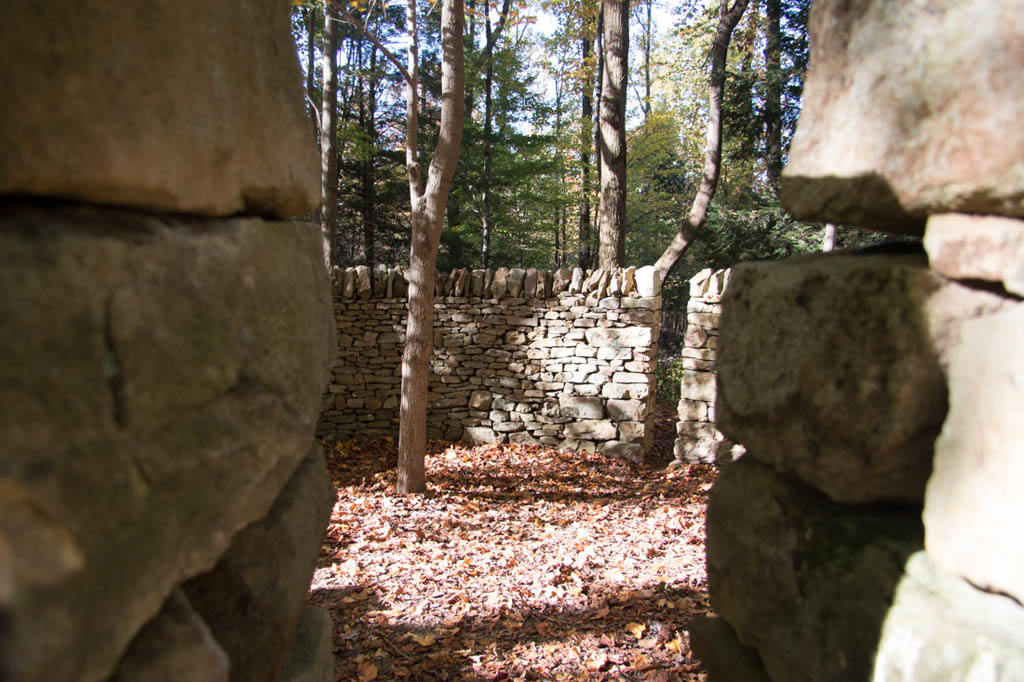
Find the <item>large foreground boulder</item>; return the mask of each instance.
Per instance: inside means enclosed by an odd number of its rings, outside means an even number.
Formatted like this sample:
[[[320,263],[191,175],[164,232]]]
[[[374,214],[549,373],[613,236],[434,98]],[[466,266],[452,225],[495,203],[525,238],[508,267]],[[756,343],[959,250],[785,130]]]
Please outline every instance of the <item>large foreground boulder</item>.
[[[210,632],[205,622],[194,610],[181,590],[174,590],[155,617],[143,626],[129,646],[109,682],[229,682],[230,661],[227,654]]]
[[[327,472],[324,457],[319,445],[313,445],[265,517],[241,530],[214,569],[185,583],[183,590],[230,658],[232,682],[273,682],[284,661],[292,634],[301,614],[335,496]]]
[[[811,65],[803,91],[802,112],[782,181],[782,203],[796,218],[857,224],[883,231],[921,233],[927,214],[948,211],[1024,216],[1024,126],[1020,125],[1024,95],[1024,50],[1024,0],[935,0],[928,2],[893,2],[889,0],[814,0],[810,22]]]
[[[718,368],[717,427],[731,440],[746,446],[749,455],[824,492],[836,501],[858,503],[882,500],[921,503],[931,466],[933,444],[945,416],[947,401],[943,354],[957,341],[962,321],[1008,304],[1008,298],[949,281],[929,271],[923,257],[831,254],[770,263],[749,263],[735,267],[723,304]]]
[[[247,219],[208,221],[183,218],[157,218],[111,209],[45,207],[7,202],[0,211],[0,452],[0,678],[29,682],[90,681],[108,678],[125,647],[181,581],[212,568],[240,528],[263,517],[308,451],[323,388],[335,353],[334,324],[318,229],[312,226]]]
[[[310,123],[303,110],[300,71],[290,29],[289,3],[278,0],[154,0],[126,5],[100,0],[49,0],[45,2],[5,2],[0,5],[0,81],[5,85],[0,110],[0,194],[47,196],[165,211],[218,215],[244,213],[288,217],[313,209],[319,198],[319,171]]]
[[[950,410],[935,448],[935,470],[928,484],[924,515],[927,551],[935,563],[946,572],[965,577],[977,586],[1008,594],[1024,604],[1024,546],[1021,529],[1021,496],[1024,489],[1024,303],[1011,309],[964,323],[962,342],[950,353]]]
[[[893,604],[887,616],[878,649],[873,679],[877,682],[934,682],[957,681],[1014,682],[1024,679],[1024,606],[1005,596],[981,591],[962,579],[944,574],[931,563],[925,553],[919,551],[907,561],[905,577],[900,581]]]
[[[896,505],[853,507],[835,504],[823,496],[781,476],[757,462],[745,458],[724,466],[711,492],[707,515],[707,566],[712,606],[735,630],[741,642],[756,649],[772,682],[821,682],[825,680],[869,680],[879,636],[907,558],[922,548],[923,534],[919,510]]]

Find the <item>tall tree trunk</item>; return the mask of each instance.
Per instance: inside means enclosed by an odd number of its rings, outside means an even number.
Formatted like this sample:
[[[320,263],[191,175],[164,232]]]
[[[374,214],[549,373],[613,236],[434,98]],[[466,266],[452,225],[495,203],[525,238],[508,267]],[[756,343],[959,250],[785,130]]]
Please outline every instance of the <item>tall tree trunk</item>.
[[[720,172],[722,135],[722,102],[725,79],[725,70],[728,48],[733,30],[746,9],[748,0],[735,0],[732,8],[728,8],[728,0],[720,0],[719,20],[711,53],[711,70],[709,86],[709,103],[704,166],[700,186],[687,218],[682,224],[678,233],[654,265],[664,282],[682,256],[689,247],[706,219],[708,208],[716,189]]]
[[[490,26],[490,1],[483,0],[483,30],[484,36],[483,57],[486,62],[483,80],[483,177],[481,182],[482,200],[480,219],[483,233],[482,246],[483,268],[490,267],[490,232],[492,232],[492,219],[490,219],[490,192],[492,161],[495,149],[494,95],[495,77],[495,48],[505,26],[505,19],[508,15],[512,0],[505,0],[496,27]]]
[[[490,1],[485,0],[484,5],[485,46],[487,50],[485,54],[484,113],[484,135],[482,193],[481,221],[482,225],[482,261],[484,270],[490,267],[491,217],[491,171],[493,123],[492,118],[493,95],[492,91],[494,70],[493,57],[492,27],[489,14],[490,10]]]
[[[578,219],[578,266],[585,269],[589,266],[588,248],[590,239],[591,212],[590,207],[590,155],[588,149],[592,143],[590,137],[587,133],[593,113],[592,108],[591,95],[593,84],[588,75],[584,77],[581,100],[581,127],[583,134],[580,143],[580,168],[581,200]],[[581,54],[584,71],[589,74],[587,63],[591,55],[591,38],[585,35],[581,40]]]
[[[402,364],[398,470],[396,492],[405,494],[425,491],[426,412],[429,365],[433,336],[432,312],[437,253],[447,197],[455,170],[461,141],[465,103],[463,39],[464,19],[462,0],[442,0],[441,19],[442,54],[442,93],[441,118],[437,145],[428,170],[425,190],[422,186],[418,154],[417,130],[419,105],[417,89],[418,75],[418,38],[415,0],[408,0],[407,17],[410,38],[408,51],[407,114],[406,159],[409,179],[412,232],[409,277],[409,296],[406,335]]]
[[[371,48],[370,65],[370,77],[366,95],[365,113],[363,122],[366,138],[370,146],[369,151],[365,150],[361,166],[362,221],[365,263],[372,268],[376,261],[375,252],[376,202],[375,188],[376,190],[375,162],[377,137],[376,120],[376,84],[377,50],[375,46]]]
[[[766,0],[766,40],[764,53],[767,75],[765,93],[765,134],[766,166],[768,182],[773,193],[777,196],[783,167],[782,158],[782,115],[781,30],[781,0]]]
[[[602,71],[602,89],[600,103],[600,156],[601,178],[599,238],[599,267],[608,269],[622,267],[625,253],[626,195],[626,152],[625,119],[627,90],[629,34],[629,0],[602,0],[604,67]]]
[[[320,142],[321,154],[321,207],[320,222],[325,259],[328,269],[338,262],[336,251],[338,172],[336,144],[337,134],[337,94],[338,76],[337,71],[338,27],[337,16],[329,4],[325,4],[324,13],[324,63]]]
[[[652,41],[653,28],[652,19],[652,10],[654,0],[647,0],[646,9],[646,22],[644,38],[644,82],[645,86],[644,101],[644,112],[645,120],[649,118],[652,112],[651,97],[651,63]]]
[[[315,41],[316,37],[317,13],[313,5],[304,9],[304,20],[306,31],[307,46],[306,53],[306,82],[305,86],[314,138],[319,148],[320,140],[320,128],[318,118],[319,113],[315,106]]]

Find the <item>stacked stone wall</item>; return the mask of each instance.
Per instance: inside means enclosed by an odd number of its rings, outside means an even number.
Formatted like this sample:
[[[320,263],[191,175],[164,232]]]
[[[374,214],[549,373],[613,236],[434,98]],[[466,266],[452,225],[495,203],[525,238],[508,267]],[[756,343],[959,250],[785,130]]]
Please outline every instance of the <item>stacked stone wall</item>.
[[[731,271],[705,269],[689,280],[689,298],[687,304],[687,322],[681,354],[683,371],[678,409],[677,436],[674,451],[677,461],[710,463],[736,457],[741,451],[715,427],[716,374],[721,302]]]
[[[640,458],[651,443],[657,348],[661,317],[660,283],[652,267],[612,271],[567,269],[549,272],[530,269],[458,270],[437,278],[428,413],[428,437],[482,443],[540,443],[570,449],[596,449],[629,458]],[[395,435],[399,418],[400,372],[407,308],[405,279],[399,269],[358,267],[336,272],[335,305],[338,335],[338,360],[326,393],[318,429],[319,436],[334,440]]]
[[[1024,680],[1024,543],[1019,524],[1024,511],[1024,298],[1024,180],[1017,170],[1024,155],[1024,132],[1002,123],[1024,117],[1024,81],[1011,77],[1021,70],[1022,25],[1004,18],[1022,9],[1019,2],[856,3],[816,0],[811,11],[811,57],[801,116],[782,184],[782,205],[801,218],[857,224],[883,232],[924,236],[921,249],[903,242],[774,262],[737,264],[722,302],[715,418],[724,434],[747,448],[740,460],[723,465],[709,497],[706,550],[711,603],[721,620],[694,621],[689,634],[715,680],[859,680],[920,682]],[[878,44],[901,45],[898,52],[878,52]],[[985,83],[1012,82],[1010,89],[992,90]]]

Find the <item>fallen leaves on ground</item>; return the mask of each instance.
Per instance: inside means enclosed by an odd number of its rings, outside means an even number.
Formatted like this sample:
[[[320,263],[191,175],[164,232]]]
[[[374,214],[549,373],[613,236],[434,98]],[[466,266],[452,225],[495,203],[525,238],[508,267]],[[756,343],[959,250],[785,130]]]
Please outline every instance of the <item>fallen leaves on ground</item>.
[[[428,493],[404,497],[394,494],[395,443],[384,441],[341,443],[328,453],[329,469],[339,493],[312,586],[311,603],[327,608],[333,617],[337,680],[650,680],[705,680],[704,673],[688,647],[688,621],[708,610],[703,550],[705,497],[715,472],[711,467],[692,465],[669,473],[662,467],[638,467],[590,453],[568,453],[533,445],[471,446],[431,443],[426,460]]]

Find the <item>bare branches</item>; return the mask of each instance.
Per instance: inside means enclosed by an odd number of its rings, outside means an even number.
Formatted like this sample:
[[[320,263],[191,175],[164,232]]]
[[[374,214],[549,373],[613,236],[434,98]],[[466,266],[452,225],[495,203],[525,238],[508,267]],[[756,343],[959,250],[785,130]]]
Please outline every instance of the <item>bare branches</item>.
[[[341,19],[359,29],[366,38],[383,53],[385,57],[396,67],[407,83],[413,84],[415,89],[415,80],[410,72],[402,63],[394,53],[390,51],[368,27],[368,23],[362,23],[354,16],[337,0],[329,0],[330,5],[338,14]]]

